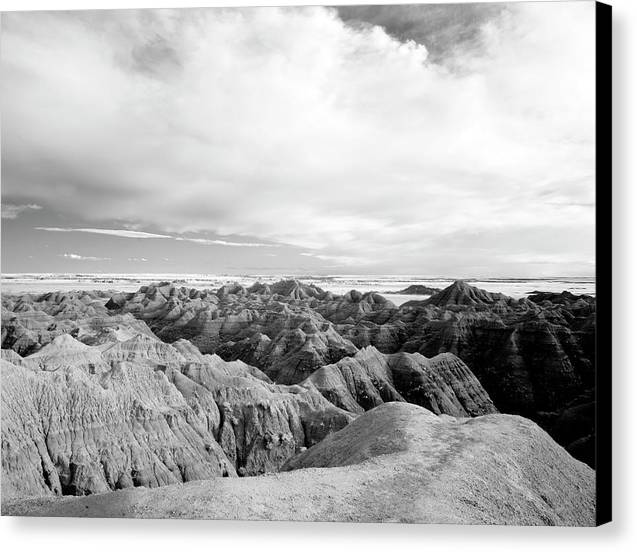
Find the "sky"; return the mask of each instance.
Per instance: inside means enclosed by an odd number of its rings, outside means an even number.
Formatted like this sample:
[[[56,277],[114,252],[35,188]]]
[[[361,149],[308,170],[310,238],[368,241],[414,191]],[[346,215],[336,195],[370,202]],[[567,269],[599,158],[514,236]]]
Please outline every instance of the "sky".
[[[405,274],[458,277],[517,277],[592,276],[595,271],[595,58],[593,2],[534,2],[493,4],[33,12],[2,13],[0,102],[2,113],[2,272],[289,274]]]

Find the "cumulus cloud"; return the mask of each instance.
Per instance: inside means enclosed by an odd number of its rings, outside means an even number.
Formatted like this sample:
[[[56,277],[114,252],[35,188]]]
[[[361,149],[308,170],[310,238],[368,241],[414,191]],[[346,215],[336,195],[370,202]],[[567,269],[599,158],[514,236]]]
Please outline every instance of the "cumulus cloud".
[[[483,42],[482,26],[491,20],[500,16],[510,8],[508,3],[484,3],[432,4],[423,6],[417,4],[389,5],[353,5],[337,7],[339,15],[346,21],[353,25],[380,25],[391,35],[404,41],[412,40],[426,46],[431,60],[454,68],[454,59],[470,50],[477,50],[482,54]]]
[[[91,256],[85,256],[73,253],[65,253],[61,255],[61,257],[72,260],[91,261],[101,261],[110,260],[110,258],[99,257]]]
[[[19,215],[25,211],[32,210],[39,210],[43,208],[39,205],[35,204],[22,204],[24,205],[7,204],[3,203],[1,207],[1,217],[4,219],[16,219]]]
[[[267,243],[288,243],[324,256],[348,258],[353,263],[372,258],[401,271],[420,266],[431,271],[453,241],[456,266],[477,246],[475,235],[535,233],[542,227],[578,229],[565,252],[590,261],[594,254],[592,209],[567,209],[563,205],[594,203],[594,4],[581,2],[511,4],[505,9],[474,17],[471,38],[460,50],[449,49],[453,68],[441,58],[444,48],[431,57],[425,45],[384,29],[382,16],[372,24],[346,24],[332,8],[175,10],[4,14],[2,38],[3,194],[25,196],[60,212],[82,216],[90,224],[116,220],[133,228],[155,228],[167,235],[205,232],[246,238],[224,244],[256,248]],[[525,253],[530,257],[546,253],[546,245],[538,241]]]

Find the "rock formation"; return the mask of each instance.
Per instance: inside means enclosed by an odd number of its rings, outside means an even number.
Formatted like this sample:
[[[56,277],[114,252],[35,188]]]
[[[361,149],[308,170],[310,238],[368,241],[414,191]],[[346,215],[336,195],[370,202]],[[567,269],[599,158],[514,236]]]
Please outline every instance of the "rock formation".
[[[385,292],[388,294],[417,295],[432,295],[441,291],[440,288],[437,288],[418,284],[414,284],[407,287],[399,291]]]
[[[69,334],[81,341],[90,345],[110,340],[111,333],[119,340],[142,333],[149,336],[154,336],[145,323],[128,314],[113,316],[105,306],[111,294],[103,291],[83,292],[49,293],[37,295],[26,294],[17,296],[2,294],[2,348],[14,350],[21,355],[27,355],[37,351],[60,335]]]
[[[65,333],[29,357],[3,353],[2,368],[2,440],[3,496],[55,494],[90,494],[134,486],[151,487],[218,476],[249,475],[277,470],[286,459],[302,448],[311,446],[333,431],[344,427],[354,416],[335,407],[314,389],[274,385],[257,369],[240,362],[226,362],[215,356],[203,355],[186,342],[177,342],[174,347],[142,334],[127,340],[88,347]]]
[[[407,336],[401,347],[404,351],[419,352],[429,357],[442,352],[453,352],[468,365],[484,387],[500,411],[520,414],[538,421],[564,446],[568,446],[583,433],[594,434],[594,426],[589,416],[582,417],[582,423],[589,425],[575,434],[565,431],[554,431],[554,424],[545,422],[552,417],[546,413],[557,413],[594,387],[595,302],[591,297],[568,294],[533,294],[527,299],[517,300],[479,290],[460,281],[425,301],[408,303],[401,307],[400,316],[405,326]],[[580,455],[573,449],[580,457],[592,463],[590,455]]]
[[[509,303],[514,303],[515,300],[499,293],[491,293],[470,285],[460,280],[455,282],[451,285],[435,294],[426,300],[426,304],[442,307],[453,305],[473,306],[482,305],[490,305],[500,302]]]
[[[217,353],[227,360],[239,359],[258,367],[279,383],[291,384],[301,382],[314,370],[325,364],[355,353],[357,349],[351,342],[335,331],[332,324],[313,308],[319,299],[331,300],[332,295],[317,288],[294,281],[284,281],[270,286],[259,284],[247,289],[239,285],[225,286],[215,293],[176,287],[168,283],[141,287],[139,293],[115,295],[106,304],[107,308],[116,313],[131,313],[148,324],[163,341],[171,342],[181,338],[189,340],[204,353]]]
[[[2,361],[2,464],[3,468],[2,495],[90,494],[134,486],[154,486],[224,475],[234,475],[234,469],[219,446],[210,435],[207,440],[198,427],[189,424],[185,416],[187,408],[185,400],[163,376],[144,366],[135,366],[125,363],[114,365],[110,371],[92,375],[79,368],[70,367],[59,371],[34,371]]]
[[[429,359],[417,353],[399,353],[384,355],[373,347],[368,347],[358,352],[354,357],[347,357],[334,364],[325,366],[314,372],[306,381],[314,386],[335,405],[351,412],[360,412],[376,407],[384,402],[405,401],[422,406],[435,413],[457,416],[476,416],[497,412],[488,395],[468,368],[460,359],[449,353],[444,353]]]
[[[153,489],[134,489],[71,500],[43,499],[4,503],[3,513],[17,515],[228,519],[485,524],[541,525],[593,525],[595,521],[595,478],[592,469],[573,458],[534,423],[519,417],[497,414],[474,418],[439,417],[418,406],[402,403],[387,403],[363,414],[348,426],[291,459],[284,466],[285,472],[249,478],[221,478]]]
[[[590,446],[594,430],[589,413],[594,404],[590,393],[594,386],[595,332],[595,299],[588,296],[535,292],[526,299],[515,299],[457,282],[424,301],[411,301],[398,307],[378,293],[352,291],[339,296],[293,279],[271,284],[259,283],[246,287],[234,283],[215,291],[190,289],[167,282],[143,286],[135,293],[79,292],[2,297],[2,346],[25,356],[40,352],[60,334],[69,334],[86,345],[98,348],[106,362],[140,362],[145,358],[175,370],[194,357],[216,354],[225,361],[241,361],[261,374],[255,378],[286,385],[311,384],[336,405],[356,414],[388,400],[404,400],[456,415],[481,413],[485,407],[483,392],[499,411],[524,415],[538,422],[573,453],[591,462],[591,456],[580,452]],[[414,360],[416,352],[441,370],[434,360],[440,354],[455,355],[472,376],[462,370],[438,371],[436,377],[445,372],[447,390],[439,396],[428,395],[433,375]],[[370,347],[389,357],[382,361],[374,354],[356,361]],[[577,423],[556,423],[567,410],[578,419]],[[458,399],[467,392],[465,403]],[[410,376],[401,380],[399,372]]]

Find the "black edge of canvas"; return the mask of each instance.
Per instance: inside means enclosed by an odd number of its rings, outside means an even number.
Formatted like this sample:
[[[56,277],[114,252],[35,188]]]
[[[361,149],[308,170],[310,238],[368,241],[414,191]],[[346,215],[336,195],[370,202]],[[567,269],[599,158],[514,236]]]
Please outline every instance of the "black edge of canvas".
[[[596,285],[597,307],[596,334],[596,480],[596,521],[599,526],[612,520],[612,403],[611,399],[612,377],[612,246],[611,233],[612,211],[612,104],[611,100],[612,84],[612,6],[596,1]]]

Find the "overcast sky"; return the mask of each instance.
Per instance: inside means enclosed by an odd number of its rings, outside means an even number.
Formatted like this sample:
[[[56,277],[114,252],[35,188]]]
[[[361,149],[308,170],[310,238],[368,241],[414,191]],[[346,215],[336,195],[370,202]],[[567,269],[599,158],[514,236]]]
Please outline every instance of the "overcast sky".
[[[557,2],[545,3],[276,9],[272,8],[13,13],[2,15],[2,272],[49,272],[384,273],[458,277],[588,276],[594,274],[594,2]]]

